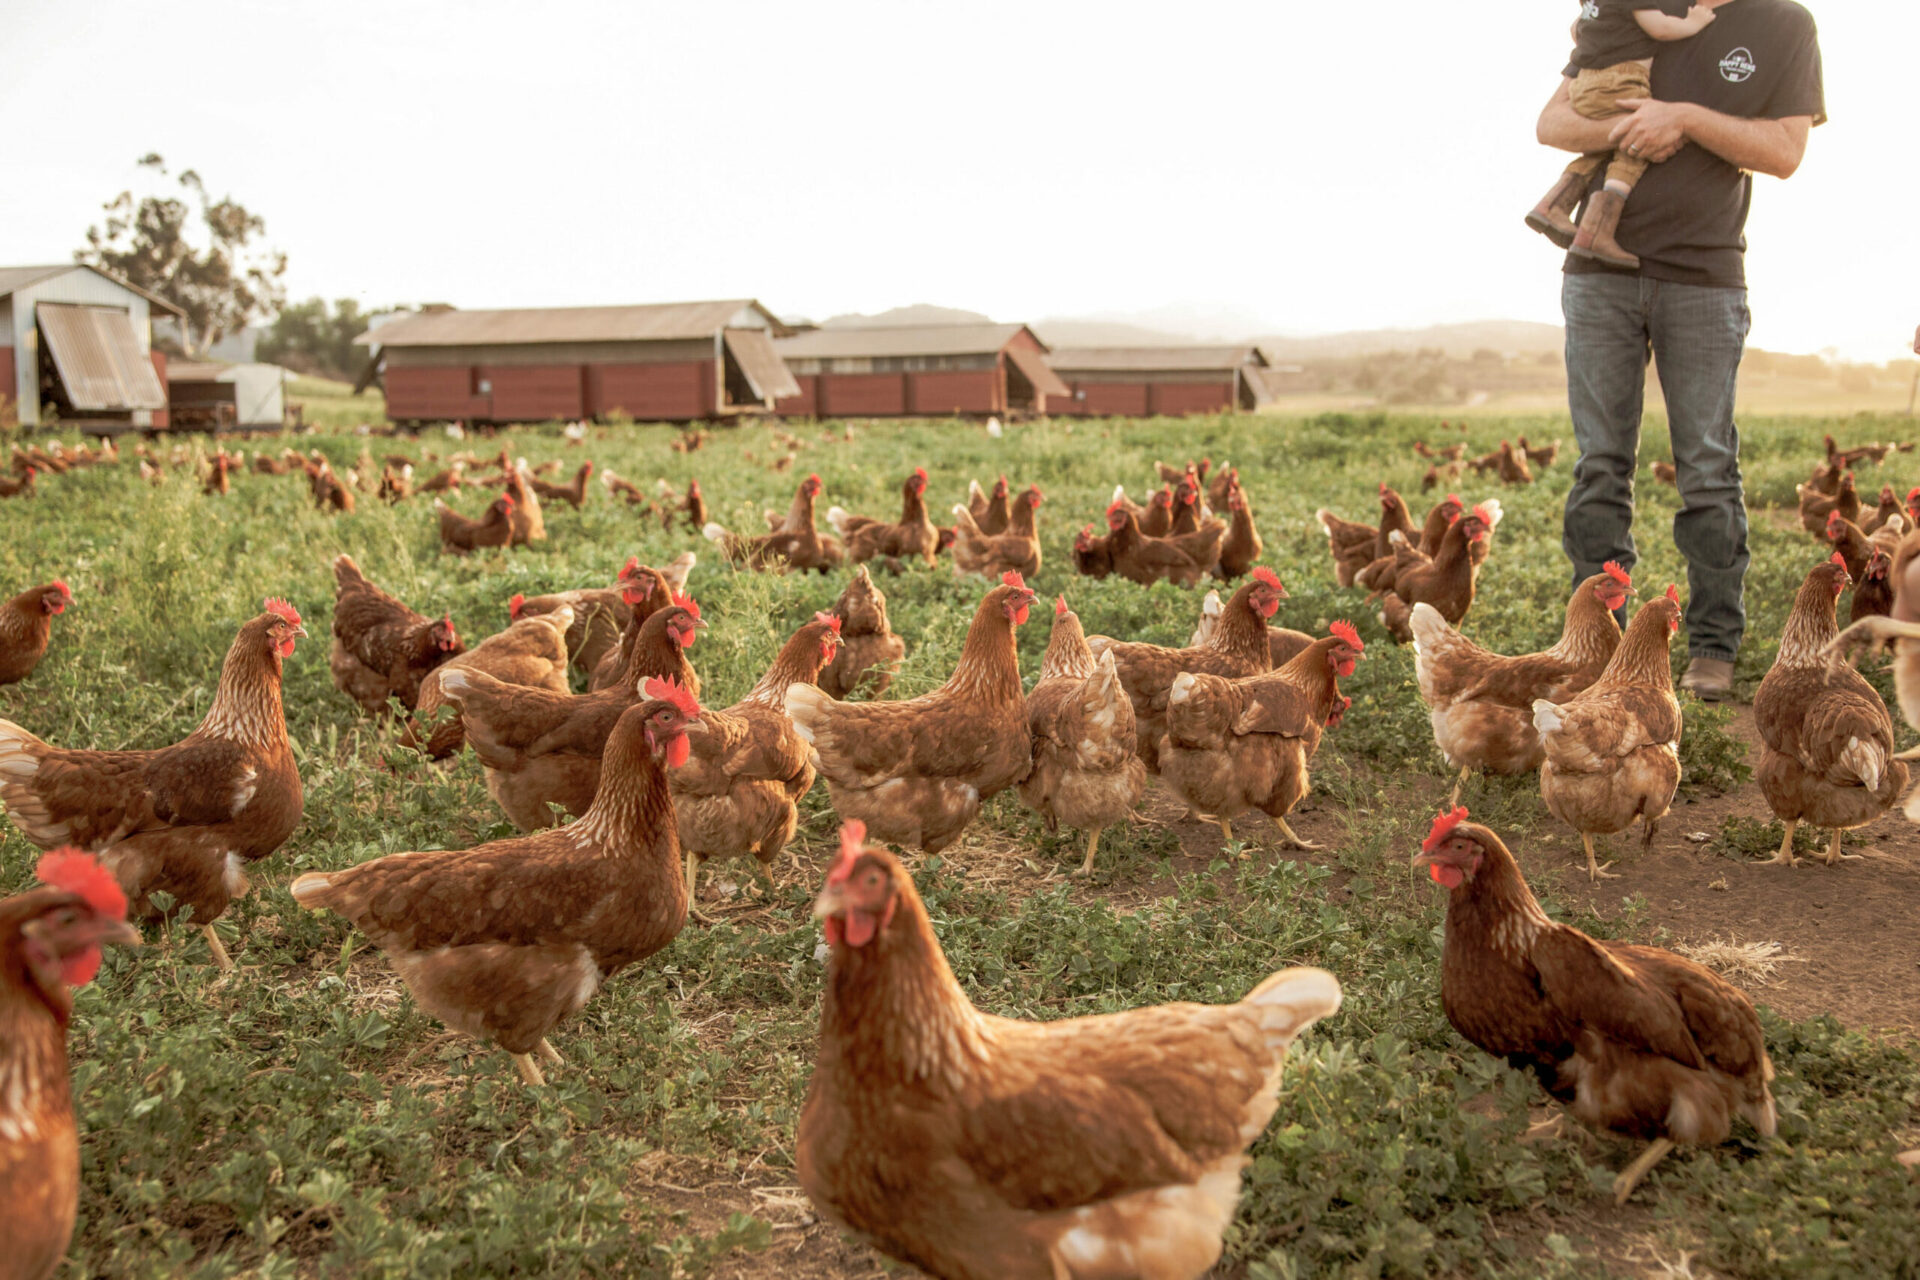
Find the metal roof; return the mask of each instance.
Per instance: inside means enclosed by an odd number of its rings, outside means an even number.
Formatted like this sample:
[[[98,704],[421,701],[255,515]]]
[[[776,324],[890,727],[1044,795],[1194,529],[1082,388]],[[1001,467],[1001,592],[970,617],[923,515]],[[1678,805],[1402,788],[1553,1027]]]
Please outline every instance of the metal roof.
[[[851,327],[809,330],[774,343],[777,351],[785,359],[891,357],[996,354],[1026,328],[1020,324],[969,324],[961,325]]]
[[[1040,352],[1030,349],[1016,346],[1008,348],[1007,354],[1010,361],[1025,377],[1039,395],[1071,396],[1072,390],[1049,365],[1047,357]]]
[[[140,345],[125,309],[40,302],[36,307],[38,323],[73,408],[85,411],[167,408],[168,400],[146,351]]]
[[[1049,354],[1048,361],[1055,370],[1065,372],[1092,371],[1185,371],[1230,370],[1248,364],[1265,364],[1265,358],[1254,345],[1233,345],[1150,347],[1118,347],[1059,349]]]
[[[724,335],[725,345],[751,386],[764,399],[771,400],[801,395],[801,388],[777,353],[765,332],[757,329],[728,329]]]
[[[89,271],[145,299],[154,306],[176,317],[184,318],[184,311],[175,304],[112,273],[90,264],[70,263],[54,265],[14,267],[0,267],[0,297],[5,297],[19,290],[74,270]]]
[[[389,347],[466,346],[548,343],[668,341],[709,338],[733,323],[743,310],[757,311],[778,334],[787,330],[769,310],[753,299],[615,306],[481,310],[446,309],[398,318],[356,338],[357,345]]]

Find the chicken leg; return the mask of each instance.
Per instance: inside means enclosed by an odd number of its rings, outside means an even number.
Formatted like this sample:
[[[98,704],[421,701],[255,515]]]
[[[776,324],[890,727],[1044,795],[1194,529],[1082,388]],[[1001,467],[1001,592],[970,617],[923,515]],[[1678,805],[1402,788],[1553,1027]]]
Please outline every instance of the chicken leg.
[[[1096,828],[1089,832],[1085,859],[1077,874],[1081,876],[1089,876],[1093,871],[1099,840],[1104,828]]]
[[[1318,851],[1324,849],[1323,845],[1305,840],[1294,832],[1284,816],[1277,816],[1272,819],[1283,837],[1291,848],[1306,851]]]
[[[544,1036],[536,1047],[535,1052],[545,1061],[556,1066],[564,1065],[564,1060]]]
[[[1604,868],[1614,865],[1612,861],[1602,864],[1597,864],[1592,834],[1582,832],[1582,840],[1585,851],[1590,880],[1596,882],[1602,879],[1621,878],[1617,875],[1607,872]]]
[[[1625,1168],[1614,1180],[1613,1187],[1616,1206],[1624,1206],[1635,1188],[1659,1161],[1674,1149],[1675,1144],[1669,1139],[1661,1138],[1653,1141],[1646,1150]]]
[[[546,1083],[539,1067],[529,1053],[511,1054],[517,1072],[524,1083],[530,1086],[544,1088]]]
[[[686,850],[686,878],[690,915],[705,925],[715,923],[706,914],[699,909],[697,895],[697,876],[700,865],[703,860],[702,856],[692,848]]]
[[[1457,806],[1464,783],[1471,774],[1471,766],[1463,766],[1458,775],[1448,804],[1449,808]]]
[[[1230,820],[1225,818],[1221,818],[1216,821],[1222,832],[1224,841],[1230,845],[1234,840],[1234,836]]]
[[[223,971],[232,971],[234,967],[232,960],[211,924],[201,925],[201,930],[208,944],[213,960],[217,967]]]
[[[1766,865],[1784,865],[1790,867],[1796,865],[1793,849],[1793,841],[1800,819],[1790,819],[1785,822],[1785,833],[1779,849]]]
[[[1851,854],[1846,854],[1841,851],[1842,835],[1842,829],[1836,828],[1833,832],[1829,848],[1825,860],[1826,865],[1830,867],[1837,866],[1841,862],[1847,860],[1861,860],[1863,855]]]

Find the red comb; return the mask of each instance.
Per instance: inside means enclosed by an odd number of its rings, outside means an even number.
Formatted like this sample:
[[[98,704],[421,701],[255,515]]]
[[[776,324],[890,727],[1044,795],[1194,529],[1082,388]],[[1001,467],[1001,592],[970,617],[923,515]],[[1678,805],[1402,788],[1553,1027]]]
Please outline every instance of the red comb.
[[[1917,486],[1908,492],[1907,499],[1907,503],[1912,503],[1918,498],[1920,498],[1920,486]]]
[[[517,620],[525,603],[525,597],[523,593],[515,593],[509,601],[510,618]]]
[[[1379,484],[1379,490],[1380,496],[1384,497],[1388,491],[1388,485],[1382,480]]]
[[[1329,624],[1329,633],[1357,652],[1364,651],[1364,645],[1358,635],[1357,630],[1350,621],[1338,620]]]
[[[36,867],[36,875],[43,883],[81,897],[95,913],[117,920],[125,920],[127,899],[115,877],[93,855],[68,847],[43,854]]]
[[[838,615],[824,611],[815,613],[814,621],[828,627],[834,634],[838,635],[842,632],[843,621]]]
[[[810,473],[807,479],[808,483],[823,487],[823,483],[817,473]]]
[[[514,498],[509,494],[502,494],[500,501],[506,510],[510,512],[517,505]]]
[[[1605,572],[1617,582],[1623,586],[1631,586],[1631,577],[1629,572],[1620,566],[1617,561],[1608,561],[1603,567]]]
[[[297,610],[288,602],[282,598],[270,597],[265,600],[264,607],[265,611],[273,614],[290,624],[297,627],[301,625],[301,617]]]
[[[1252,577],[1259,583],[1275,591],[1283,591],[1283,586],[1276,572],[1267,566],[1258,566],[1252,572]]]
[[[618,576],[619,580],[623,581],[634,575],[641,567],[637,557],[633,555],[623,567]]]
[[[1056,602],[1056,617],[1065,616],[1070,612],[1067,603],[1063,594],[1057,597]]]
[[[1003,585],[1022,591],[1027,590],[1021,574],[1017,571],[1010,570],[1003,577]]]
[[[650,677],[643,682],[642,690],[647,698],[670,702],[684,715],[689,718],[697,717],[702,711],[696,697],[672,678]]]
[[[923,481],[927,480],[928,476],[926,469],[923,467],[917,467],[914,474]]]
[[[1452,504],[1457,507],[1464,507],[1464,502],[1456,493],[1448,493],[1446,497],[1445,501]]]
[[[1840,552],[1836,551],[1832,555],[1829,562],[1846,569],[1846,562],[1844,557]]]
[[[69,586],[62,580],[55,580],[51,585],[64,595],[70,598],[73,594]]]
[[[1473,515],[1483,523],[1491,527],[1494,522],[1490,512],[1484,505],[1476,505],[1473,509]]]
[[[1676,605],[1680,604],[1677,589],[1677,584],[1670,584],[1666,593],[1666,598]]]
[[[1468,817],[1467,807],[1461,806],[1449,811],[1443,811],[1436,818],[1427,837],[1422,845],[1422,852],[1432,853],[1458,825]]]
[[[697,619],[701,616],[700,607],[691,597],[676,593],[671,598],[672,604],[687,611],[693,618]]]
[[[844,883],[850,876],[853,867],[861,852],[866,835],[866,827],[863,821],[852,819],[843,824],[841,835],[841,847],[827,878],[827,884],[832,885]]]

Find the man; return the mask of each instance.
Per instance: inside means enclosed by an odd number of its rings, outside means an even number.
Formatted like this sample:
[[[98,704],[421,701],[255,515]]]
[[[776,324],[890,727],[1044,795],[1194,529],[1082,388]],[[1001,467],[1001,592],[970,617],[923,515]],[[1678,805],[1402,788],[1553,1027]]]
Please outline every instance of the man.
[[[1681,686],[1710,701],[1731,697],[1733,668],[1745,627],[1743,580],[1750,559],[1734,411],[1736,376],[1749,326],[1744,270],[1745,228],[1753,172],[1787,179],[1801,164],[1810,128],[1825,120],[1821,62],[1814,20],[1792,0],[1699,0],[1716,19],[1694,38],[1661,46],[1651,69],[1652,100],[1629,100],[1630,116],[1594,121],[1573,112],[1567,78],[1540,115],[1537,138],[1545,145],[1582,154],[1616,149],[1651,164],[1620,214],[1616,239],[1641,265],[1630,270],[1570,255],[1563,282],[1569,404],[1580,455],[1565,512],[1563,540],[1576,584],[1613,558],[1631,569],[1637,558],[1632,532],[1633,490],[1647,361],[1657,359],[1682,507],[1672,526],[1675,543],[1688,562],[1687,628],[1690,663]],[[1588,190],[1591,200],[1605,173],[1602,165]]]

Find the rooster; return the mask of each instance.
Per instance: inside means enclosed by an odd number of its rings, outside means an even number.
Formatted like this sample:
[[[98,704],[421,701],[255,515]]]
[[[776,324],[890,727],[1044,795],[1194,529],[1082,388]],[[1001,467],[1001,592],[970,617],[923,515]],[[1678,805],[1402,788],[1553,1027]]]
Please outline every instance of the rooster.
[[[91,856],[70,848],[43,854],[35,869],[42,886],[0,900],[0,1236],[5,1240],[4,1275],[21,1280],[48,1280],[67,1252],[76,1216],[80,1174],[78,1130],[73,1110],[66,1039],[73,1008],[73,988],[89,983],[101,968],[103,944],[137,945],[140,935],[125,922],[126,899],[116,880]]]
[[[73,596],[65,581],[57,581],[27,590],[0,606],[0,686],[16,683],[31,675],[45,654],[50,642],[52,617],[60,615],[72,604]]]
[[[1851,580],[1839,552],[1813,568],[1799,590],[1784,629],[1777,657],[1754,698],[1754,723],[1764,745],[1755,778],[1774,815],[1785,823],[1785,834],[1774,862],[1793,866],[1793,835],[1802,822],[1833,830],[1826,862],[1831,867],[1852,856],[1841,853],[1842,832],[1876,820],[1893,806],[1908,783],[1908,765],[1893,756],[1893,724],[1884,702],[1868,682],[1847,667],[1830,674],[1823,654],[1836,635],[1836,602]]]
[[[1592,837],[1625,831],[1638,817],[1643,827],[1643,847],[1650,845],[1659,821],[1671,805],[1680,777],[1678,751],[1682,722],[1671,679],[1669,644],[1681,621],[1677,587],[1670,586],[1666,595],[1649,601],[1638,610],[1604,671],[1590,687],[1562,704],[1539,698],[1533,704],[1533,725],[1540,734],[1545,757],[1540,769],[1540,794],[1551,814],[1581,833],[1590,879],[1613,878],[1596,862]]]
[[[905,641],[890,629],[886,598],[873,581],[867,567],[861,564],[830,610],[841,622],[840,645],[832,660],[814,683],[826,694],[841,700],[860,689],[869,700],[881,699],[889,687],[896,671],[905,658]]]
[[[1198,1277],[1214,1265],[1238,1203],[1247,1146],[1260,1136],[1275,1111],[1285,1054],[1299,1033],[1340,1007],[1340,985],[1321,969],[1288,969],[1268,977],[1235,1005],[1174,1004],[1040,1024],[995,1017],[977,1011],[954,978],[911,877],[892,854],[866,845],[859,823],[846,824],[841,851],[814,906],[830,946],[817,1059],[794,1148],[799,1181],[822,1216],[893,1257],[950,1280],[1061,1280],[1065,1277]]]
[[[1568,603],[1560,640],[1548,650],[1516,657],[1498,655],[1479,647],[1451,628],[1436,610],[1424,603],[1415,605],[1409,622],[1415,637],[1415,665],[1420,695],[1428,707],[1435,739],[1450,767],[1460,770],[1452,800],[1457,803],[1460,786],[1475,767],[1501,774],[1525,773],[1539,767],[1545,753],[1531,719],[1535,699],[1563,702],[1590,686],[1601,674],[1619,644],[1621,632],[1613,611],[1623,607],[1631,591],[1631,576],[1615,562],[1608,562],[1603,572],[1580,582]]]
[[[295,830],[303,814],[302,788],[286,728],[282,699],[282,665],[307,633],[296,610],[283,599],[267,599],[262,613],[242,626],[227,653],[213,702],[198,730],[176,745],[156,750],[89,751],[54,748],[11,722],[0,720],[0,801],[25,838],[45,850],[70,844],[99,854],[143,918],[171,917],[190,909],[220,969],[233,965],[212,925],[248,887],[244,866],[273,854]],[[151,895],[172,895],[164,909]]]
[[[688,756],[687,730],[701,723],[697,700],[667,680],[648,680],[639,701],[623,710],[604,741],[604,763],[591,806],[570,826],[464,849],[392,854],[342,870],[301,875],[289,887],[297,903],[311,910],[329,909],[347,918],[385,953],[422,1007],[462,1033],[498,1043],[509,1052],[523,1081],[538,1088],[546,1082],[533,1054],[554,1065],[562,1061],[547,1039],[557,1025],[585,1005],[602,983],[669,944],[684,925],[689,900],[682,874],[667,772]]]
[[[1111,649],[1094,658],[1077,615],[1068,609],[1064,595],[1056,600],[1056,613],[1039,680],[1026,700],[1033,752],[1032,772],[1018,784],[1020,800],[1044,818],[1050,831],[1062,824],[1088,833],[1086,855],[1078,874],[1091,875],[1102,830],[1127,818],[1143,796],[1148,773],[1136,753],[1136,730],[1132,705],[1121,685]]]
[[[1089,637],[1090,649],[1096,658],[1111,650],[1136,717],[1136,752],[1149,771],[1158,771],[1158,748],[1166,728],[1164,720],[1170,690],[1180,673],[1189,672],[1235,678],[1261,674],[1271,669],[1267,623],[1287,594],[1276,572],[1261,565],[1224,607],[1219,621],[1203,645],[1185,650],[1149,644],[1124,642],[1100,635]]]
[[[814,767],[827,781],[832,804],[842,817],[862,819],[882,839],[937,854],[954,842],[977,815],[983,802],[1025,778],[1031,769],[1031,747],[1014,638],[1015,629],[1026,622],[1034,594],[1016,573],[1008,573],[1002,583],[986,593],[972,622],[954,673],[942,687],[917,698],[899,702],[855,703],[837,701],[813,685],[790,686],[785,705],[801,736],[812,745]]]
[[[1308,767],[1326,727],[1347,709],[1337,681],[1352,674],[1365,649],[1351,623],[1332,622],[1329,636],[1316,641],[1278,671],[1235,679],[1184,672],[1175,679],[1166,699],[1165,734],[1157,747],[1162,780],[1195,814],[1209,816],[1218,823],[1227,842],[1233,841],[1231,820],[1250,809],[1267,813],[1291,848],[1319,849],[1293,832],[1286,817],[1310,789]]]
[[[419,614],[370,582],[344,552],[335,559],[336,593],[330,666],[337,689],[357,701],[369,714],[380,714],[395,698],[410,712],[417,704],[421,680],[435,668],[465,650],[448,613],[438,620]]]
[[[1769,1086],[1774,1074],[1755,1009],[1743,993],[1698,964],[1657,948],[1596,939],[1546,917],[1511,854],[1493,830],[1466,821],[1466,808],[1440,814],[1413,862],[1449,892],[1441,973],[1442,1001],[1448,1020],[1467,1041],[1518,1068],[1531,1068],[1544,1088],[1585,1124],[1652,1142],[1613,1182],[1616,1204],[1624,1204],[1644,1175],[1678,1143],[1714,1146],[1729,1137],[1732,1115],[1744,1116],[1762,1136],[1774,1135],[1777,1115]]]
[[[697,903],[697,873],[702,860],[751,854],[761,866],[770,865],[791,840],[798,826],[798,803],[816,780],[808,747],[784,709],[788,688],[815,681],[840,647],[840,618],[822,612],[795,632],[748,695],[723,711],[705,711],[700,726],[689,730],[690,755],[669,773],[680,842],[685,852],[688,894]]]

